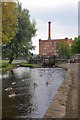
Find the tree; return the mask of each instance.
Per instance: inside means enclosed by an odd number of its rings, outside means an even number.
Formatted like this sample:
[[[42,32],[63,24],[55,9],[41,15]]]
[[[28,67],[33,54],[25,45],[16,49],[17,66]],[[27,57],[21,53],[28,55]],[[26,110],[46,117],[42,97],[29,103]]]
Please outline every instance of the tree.
[[[57,43],[58,56],[64,58],[69,58],[70,56],[70,45],[69,47],[68,43],[64,42],[61,42]]]
[[[12,42],[10,41],[15,37],[17,28],[17,16],[16,5],[18,5],[14,2],[2,2],[2,43],[4,44],[8,42]]]
[[[18,19],[18,23],[17,30],[16,34],[14,38],[10,43],[5,43],[7,44],[3,45],[3,50],[2,48],[3,52],[3,57],[7,57],[9,60],[10,65],[14,59],[17,58],[23,58],[21,59],[25,58],[27,60],[30,54],[30,50],[34,49],[35,48],[32,44],[32,40],[31,42],[32,37],[34,37],[36,32],[35,24],[36,26],[36,24],[34,20],[31,22],[30,19],[29,10],[25,9],[22,10],[21,4],[18,3],[17,8],[19,14]]]
[[[75,38],[73,43],[71,47],[71,53],[73,54],[78,53],[76,54],[80,53],[80,37],[76,38]]]
[[[0,46],[2,43],[2,5],[0,0]],[[1,54],[1,50],[0,52]]]

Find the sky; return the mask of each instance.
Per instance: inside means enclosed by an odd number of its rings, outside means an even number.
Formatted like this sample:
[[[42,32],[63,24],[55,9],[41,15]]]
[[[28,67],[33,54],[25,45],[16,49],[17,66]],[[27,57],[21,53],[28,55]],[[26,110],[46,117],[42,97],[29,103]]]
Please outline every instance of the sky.
[[[36,31],[36,35],[33,39],[32,37],[32,42],[35,47],[36,45],[35,51],[31,51],[35,54],[39,54],[39,39],[45,40],[48,39],[48,22],[51,21],[51,38],[54,39],[59,39],[63,38],[64,39],[66,37],[71,38],[75,39],[74,38],[78,36],[78,4],[79,0],[18,0],[22,3],[22,7],[28,9],[30,13],[30,20],[35,19],[36,23],[37,33]]]

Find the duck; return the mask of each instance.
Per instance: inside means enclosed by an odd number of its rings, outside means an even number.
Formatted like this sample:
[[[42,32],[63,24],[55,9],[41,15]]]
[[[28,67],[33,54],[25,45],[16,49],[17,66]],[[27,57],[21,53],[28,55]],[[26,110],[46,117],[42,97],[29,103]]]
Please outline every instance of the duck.
[[[26,80],[22,79],[22,82]]]
[[[34,90],[37,86],[37,85],[34,81]]]
[[[12,85],[15,85],[16,83],[17,82],[12,82]]]
[[[47,85],[50,83],[46,82],[46,86]]]
[[[39,75],[42,76],[42,75],[43,74]]]
[[[16,95],[17,94],[13,93],[9,95],[9,98],[15,97]]]
[[[9,88],[5,88],[5,91],[9,91],[12,90],[12,87],[7,87]]]
[[[52,76],[52,74],[49,75]]]
[[[17,68],[18,67],[21,65],[17,64]]]
[[[53,69],[54,68],[57,66],[53,65]]]
[[[37,85],[34,81],[34,86],[38,86]]]

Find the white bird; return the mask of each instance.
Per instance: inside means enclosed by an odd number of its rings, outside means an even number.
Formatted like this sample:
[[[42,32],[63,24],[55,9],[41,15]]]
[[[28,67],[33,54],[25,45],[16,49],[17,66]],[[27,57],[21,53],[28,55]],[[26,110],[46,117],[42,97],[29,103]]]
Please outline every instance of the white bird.
[[[13,93],[9,95],[9,98],[15,97],[16,95],[17,94]]]
[[[22,79],[22,82],[26,80]]]
[[[12,85],[15,85],[16,83],[17,82],[12,82]]]
[[[53,65],[53,69],[54,68],[57,66]]]
[[[17,64],[17,68],[18,67],[21,65]]]
[[[7,87],[9,88],[5,88],[5,91],[9,91],[12,90],[12,87]]]

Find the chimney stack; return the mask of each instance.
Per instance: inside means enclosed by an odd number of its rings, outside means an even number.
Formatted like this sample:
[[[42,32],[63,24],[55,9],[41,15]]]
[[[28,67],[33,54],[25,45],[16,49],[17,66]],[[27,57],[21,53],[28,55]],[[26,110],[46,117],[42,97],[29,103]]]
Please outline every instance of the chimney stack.
[[[48,25],[48,39],[51,39],[51,22],[49,20]]]

